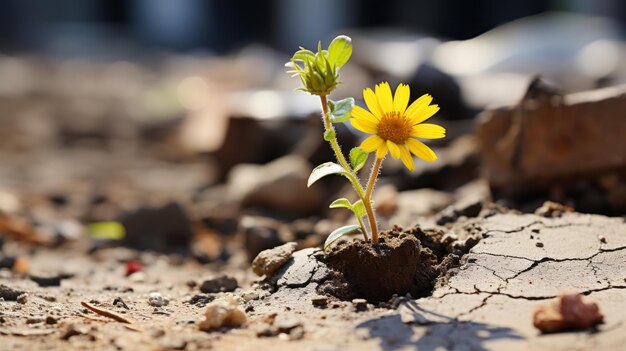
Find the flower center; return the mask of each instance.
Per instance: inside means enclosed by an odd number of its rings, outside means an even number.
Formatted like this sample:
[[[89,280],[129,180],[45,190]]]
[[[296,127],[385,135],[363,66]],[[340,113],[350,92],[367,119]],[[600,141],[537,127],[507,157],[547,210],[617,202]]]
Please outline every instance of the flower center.
[[[377,135],[385,140],[389,140],[397,144],[403,144],[410,136],[412,127],[409,120],[399,113],[394,111],[385,114],[378,123],[378,130]]]

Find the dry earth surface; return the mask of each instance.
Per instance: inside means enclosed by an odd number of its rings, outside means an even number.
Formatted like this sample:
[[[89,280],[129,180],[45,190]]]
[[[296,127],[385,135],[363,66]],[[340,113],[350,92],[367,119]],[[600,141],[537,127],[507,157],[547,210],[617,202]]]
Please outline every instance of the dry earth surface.
[[[44,287],[5,270],[0,277],[0,284],[28,293],[27,303],[0,301],[0,350],[58,350],[81,349],[124,350],[197,350],[201,349],[234,350],[420,350],[618,350],[626,343],[626,221],[622,218],[567,213],[557,219],[533,215],[499,214],[486,218],[459,221],[446,230],[455,233],[479,231],[484,238],[461,259],[461,266],[439,281],[431,296],[417,299],[398,297],[392,303],[377,306],[322,297],[317,292],[318,285],[328,279],[328,268],[313,257],[321,252],[317,249],[301,250],[269,280],[255,283],[250,270],[229,266],[203,266],[150,253],[141,254],[146,266],[145,275],[125,277],[121,261],[137,253],[123,249],[106,249],[87,256],[81,248],[61,250],[39,249],[32,251],[31,270],[35,272],[65,272],[74,276],[62,280],[60,286]],[[532,325],[532,307],[553,299],[563,290],[579,291],[597,301],[606,321],[595,329],[542,335]],[[197,323],[204,319],[205,304],[227,293],[201,294],[198,286],[190,283],[203,277],[223,273],[237,277],[240,287],[234,293],[249,316],[245,327],[207,332],[199,331]],[[131,326],[94,314],[80,305],[82,301],[119,314],[133,321]],[[169,303],[161,305],[155,292]]]

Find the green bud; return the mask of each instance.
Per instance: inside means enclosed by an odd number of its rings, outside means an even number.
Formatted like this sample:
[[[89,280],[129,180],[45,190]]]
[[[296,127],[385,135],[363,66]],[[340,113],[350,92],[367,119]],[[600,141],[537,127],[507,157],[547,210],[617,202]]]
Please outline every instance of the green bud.
[[[320,41],[316,53],[303,48],[295,52],[288,65],[292,70],[288,72],[299,76],[304,87],[300,89],[309,92],[310,94],[323,96],[329,94],[334,90],[338,83],[338,69],[347,62],[352,52],[351,38],[345,36],[340,36],[335,38],[327,50],[323,49]]]

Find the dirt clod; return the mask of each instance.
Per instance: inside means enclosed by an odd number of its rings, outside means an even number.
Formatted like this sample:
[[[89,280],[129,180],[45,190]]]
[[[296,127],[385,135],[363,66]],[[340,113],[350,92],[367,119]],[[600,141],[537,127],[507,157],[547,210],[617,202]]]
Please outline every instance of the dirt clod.
[[[382,233],[379,244],[373,244],[359,240],[341,243],[333,248],[327,257],[329,266],[341,273],[349,284],[356,297],[364,298],[371,302],[385,302],[395,294],[403,295],[409,293],[413,296],[424,296],[433,288],[435,279],[438,273],[438,265],[437,258],[430,249],[424,248],[415,236],[401,232],[400,228],[397,227],[390,231]]]
[[[591,327],[603,321],[603,317],[597,304],[589,298],[578,293],[568,292],[560,294],[556,301],[543,305],[537,306],[534,311],[533,318],[533,325],[544,333],[550,333],[563,331],[571,329],[583,329]]]

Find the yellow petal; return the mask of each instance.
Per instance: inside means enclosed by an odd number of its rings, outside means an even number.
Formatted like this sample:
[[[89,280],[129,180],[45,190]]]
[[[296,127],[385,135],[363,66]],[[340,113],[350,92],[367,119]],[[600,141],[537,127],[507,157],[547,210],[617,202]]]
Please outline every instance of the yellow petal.
[[[433,162],[437,160],[437,157],[433,150],[431,149],[423,143],[415,139],[410,138],[406,140],[406,144],[411,152],[418,157],[428,162]]]
[[[377,124],[378,122],[378,118],[376,118],[373,114],[359,106],[355,105],[353,108],[352,113],[352,117],[356,118],[357,119],[361,119],[369,121],[370,123],[374,123]]]
[[[424,94],[416,100],[407,108],[405,112],[405,116],[412,118],[421,114],[419,113],[431,103],[433,99],[431,95],[427,94]]]
[[[398,159],[400,156],[400,149],[397,144],[396,144],[389,140],[388,141],[387,139],[386,144],[391,154],[394,159]]]
[[[352,118],[351,121],[352,126],[358,130],[365,133],[372,134],[376,134],[377,130],[376,125],[366,120]]]
[[[399,84],[396,89],[393,101],[393,107],[394,111],[396,111],[400,113],[404,113],[407,107],[410,96],[410,89],[408,85],[404,84]]]
[[[380,159],[384,158],[386,155],[388,151],[388,147],[387,147],[386,143],[382,143],[378,148],[377,150],[376,157]]]
[[[401,153],[400,157],[404,165],[411,171],[413,171],[415,167],[413,159],[409,151],[405,145],[401,145],[399,148]]]
[[[376,135],[369,137],[362,142],[360,146],[364,151],[369,152],[367,153],[372,152],[376,150],[380,147],[380,145],[384,143],[383,139]]]
[[[429,139],[437,139],[445,137],[446,130],[441,126],[433,124],[419,124],[414,126],[413,125],[411,132],[411,136],[418,138]]]
[[[391,89],[387,82],[384,82],[376,85],[375,89],[376,95],[381,112],[384,114],[393,110],[393,99]]]
[[[370,88],[366,88],[363,92],[363,96],[366,104],[368,108],[371,112],[373,114],[378,118],[382,117],[383,114],[379,107],[378,102],[376,95],[372,89]]]
[[[435,113],[439,111],[439,106],[437,105],[429,105],[423,109],[416,115],[412,116],[414,117],[408,117],[411,119],[411,123],[414,125],[422,122],[433,116]]]

